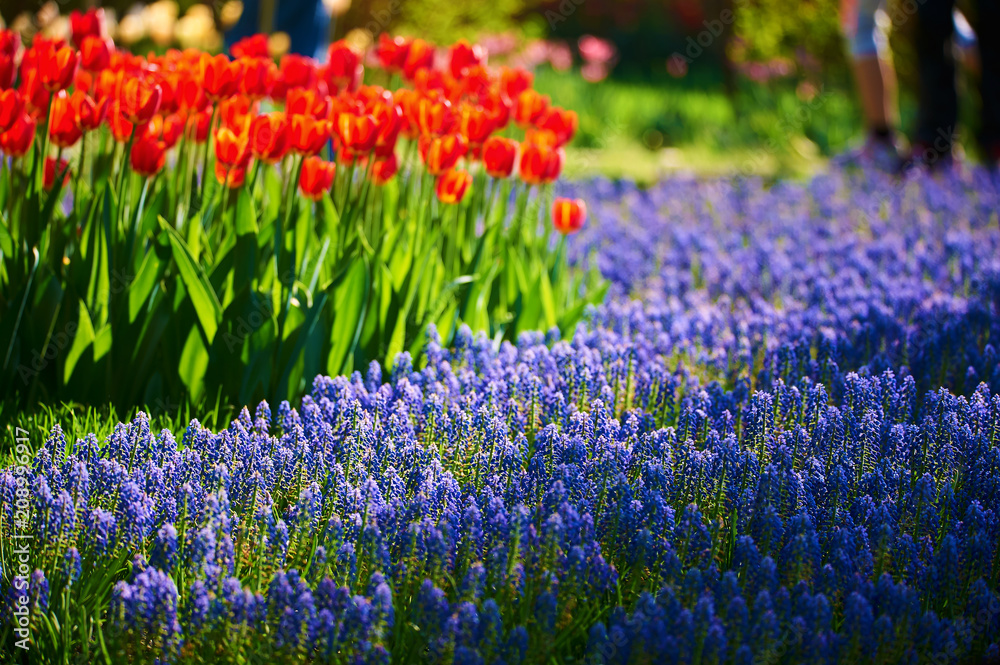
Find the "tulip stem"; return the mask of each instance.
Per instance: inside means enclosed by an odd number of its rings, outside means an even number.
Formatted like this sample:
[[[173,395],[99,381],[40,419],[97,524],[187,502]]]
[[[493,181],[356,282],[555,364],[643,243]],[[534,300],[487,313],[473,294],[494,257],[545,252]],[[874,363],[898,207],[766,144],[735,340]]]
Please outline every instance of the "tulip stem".
[[[45,131],[43,137],[39,174],[42,186],[40,189],[44,189],[44,173],[45,161],[48,153],[49,143],[49,135],[52,111],[55,95],[54,93],[50,93],[47,107],[45,127]]]

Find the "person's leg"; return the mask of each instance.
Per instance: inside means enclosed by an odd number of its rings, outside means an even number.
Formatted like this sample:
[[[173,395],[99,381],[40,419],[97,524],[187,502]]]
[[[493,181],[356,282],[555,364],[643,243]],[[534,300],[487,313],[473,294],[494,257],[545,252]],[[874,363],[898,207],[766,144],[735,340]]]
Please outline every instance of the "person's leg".
[[[957,96],[955,78],[955,66],[952,54],[951,38],[954,28],[952,15],[954,0],[924,0],[918,3],[918,22],[916,42],[920,86],[917,137],[919,154],[913,155],[931,166],[946,165],[950,162],[953,138],[955,133],[957,118]]]
[[[882,135],[891,131],[896,124],[895,97],[895,72],[887,58],[885,43],[876,23],[876,13],[880,5],[879,0],[841,0],[841,14],[842,28],[846,39],[867,129],[871,132]]]
[[[982,107],[981,134],[980,139],[985,152],[985,157],[992,160],[995,165],[1000,161],[1000,0],[979,0],[977,8],[978,15],[979,49],[981,72],[981,95]]]

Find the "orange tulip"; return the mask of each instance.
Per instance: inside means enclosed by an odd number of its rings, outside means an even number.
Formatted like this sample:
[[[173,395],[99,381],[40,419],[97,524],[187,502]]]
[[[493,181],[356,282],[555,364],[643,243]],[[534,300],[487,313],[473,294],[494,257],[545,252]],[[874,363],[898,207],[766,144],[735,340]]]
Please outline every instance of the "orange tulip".
[[[564,235],[575,233],[583,227],[587,214],[585,202],[580,199],[556,198],[552,207],[552,216],[554,228],[560,233]]]
[[[422,135],[439,136],[449,132],[454,124],[454,115],[449,101],[445,98],[426,95],[418,98],[412,109],[414,116],[415,124]]]
[[[103,121],[109,105],[109,99],[105,98],[97,102],[82,90],[76,90],[70,99],[74,109],[76,123],[80,130],[84,132],[92,131],[98,128]]]
[[[337,116],[334,129],[343,147],[353,152],[360,153],[366,153],[372,150],[378,137],[378,127],[374,116],[367,114],[361,114],[350,112],[342,112]]]
[[[254,58],[243,58],[239,61],[242,69],[242,75],[240,79],[240,91],[251,100],[259,100],[268,96],[272,88],[276,70],[275,64],[270,59]]]
[[[550,107],[537,121],[537,127],[542,130],[546,130],[551,132],[556,136],[558,146],[564,145],[572,139],[578,128],[578,118],[575,111],[562,109],[557,107]]]
[[[518,146],[516,141],[498,136],[492,136],[484,142],[482,152],[482,160],[488,174],[495,178],[505,178],[510,176],[513,171],[516,160]]]
[[[441,174],[438,178],[436,188],[436,195],[441,202],[448,204],[453,204],[461,202],[465,195],[472,181],[472,177],[467,171],[459,170],[451,170]]]
[[[11,157],[23,157],[28,151],[35,136],[36,122],[27,113],[22,113],[9,128],[0,135],[0,148],[7,155]]]
[[[384,185],[391,181],[398,171],[398,162],[395,153],[391,153],[387,156],[376,159],[372,164],[371,177],[372,182],[378,185]]]
[[[47,157],[44,164],[43,177],[43,185],[46,190],[51,190],[55,184],[59,176],[62,180],[62,185],[65,186],[69,180],[70,172],[67,160],[59,158],[58,162],[53,158]]]
[[[528,89],[519,94],[515,101],[513,112],[515,122],[523,129],[530,127],[549,107],[550,101],[548,97],[539,93],[532,89]]]
[[[564,158],[563,149],[530,143],[524,143],[522,149],[520,164],[520,176],[526,183],[534,185],[554,182],[560,174]]]
[[[304,155],[315,155],[329,138],[329,130],[327,121],[317,120],[311,116],[305,115],[296,115],[291,117],[290,130],[290,146],[294,152]]]
[[[162,97],[162,89],[160,85],[139,77],[133,77],[125,80],[121,86],[120,107],[122,115],[133,123],[141,125],[149,121],[159,109]]]
[[[533,73],[522,68],[512,68],[504,67],[501,69],[500,82],[500,86],[502,91],[507,98],[511,100],[516,100],[522,92],[532,87],[534,78]]]
[[[252,119],[253,113],[253,105],[248,97],[237,95],[219,103],[219,113],[221,126],[230,128],[238,134],[246,132]]]
[[[201,72],[201,77],[205,92],[209,99],[216,102],[226,99],[237,93],[240,83],[241,67],[238,61],[232,63],[226,54],[219,54],[213,57],[206,54],[202,57]]]
[[[245,182],[247,167],[247,163],[230,167],[220,162],[216,162],[215,167],[215,175],[218,182],[230,188],[240,188]]]
[[[320,94],[314,89],[296,88],[288,91],[285,109],[286,115],[309,115],[317,119],[325,118],[330,113],[331,105],[331,100],[329,96]]]
[[[471,145],[481,145],[495,129],[493,122],[483,107],[466,103],[462,103],[459,108],[458,115],[458,129]]]
[[[209,107],[201,111],[197,111],[190,114],[187,119],[187,136],[193,140],[198,144],[202,143],[208,138],[213,110]]]
[[[228,127],[222,127],[215,132],[215,154],[218,162],[230,168],[244,163],[248,155],[248,138],[246,134],[238,134]]]
[[[257,116],[253,120],[250,127],[250,148],[254,157],[268,164],[274,164],[280,161],[288,151],[289,145],[289,125],[284,115],[278,111]]]
[[[129,140],[132,135],[135,124],[130,121],[123,113],[121,109],[122,106],[120,102],[116,101],[111,103],[107,115],[107,122],[112,134],[116,141],[121,142],[125,142]]]
[[[467,148],[467,142],[461,134],[449,134],[442,137],[421,137],[418,146],[428,172],[434,175],[439,175],[454,168],[460,158],[466,154]]]
[[[40,80],[44,88],[50,92],[54,92],[68,88],[71,84],[77,69],[78,59],[77,51],[72,46],[63,46],[59,47],[50,43],[42,46],[37,53],[37,64]]]
[[[145,135],[134,142],[131,149],[130,158],[132,169],[137,173],[148,178],[157,174],[163,167],[165,163],[165,146],[163,142]]]
[[[13,125],[16,120],[20,117],[24,109],[24,101],[19,92],[13,89],[7,89],[5,90],[0,90],[0,133],[4,132]]]
[[[403,71],[406,78],[412,80],[419,70],[432,68],[434,60],[434,46],[419,38],[415,38],[409,45],[403,65]]]
[[[63,148],[71,147],[81,138],[82,132],[76,121],[76,111],[71,99],[65,90],[61,90],[56,95],[52,103],[49,121],[49,135],[52,143],[57,146]]]
[[[315,201],[321,199],[324,193],[330,190],[335,176],[336,165],[316,157],[307,157],[303,162],[299,182],[299,188],[303,195]]]

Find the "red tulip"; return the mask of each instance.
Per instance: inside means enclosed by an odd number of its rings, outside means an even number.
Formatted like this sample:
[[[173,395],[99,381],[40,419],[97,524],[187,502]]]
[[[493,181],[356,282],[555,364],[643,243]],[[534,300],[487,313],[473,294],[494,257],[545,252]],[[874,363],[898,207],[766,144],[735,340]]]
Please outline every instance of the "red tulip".
[[[14,89],[7,89],[5,90],[0,90],[0,133],[4,132],[13,125],[16,120],[20,117],[24,109],[24,101],[19,92]]]
[[[436,195],[441,202],[448,204],[453,204],[461,202],[472,181],[472,177],[468,172],[460,170],[451,170],[441,174],[438,178],[436,188]]]
[[[100,39],[107,39],[103,9],[91,7],[84,14],[74,9],[70,14],[70,23],[72,35],[72,41],[77,47],[81,47],[86,37],[96,37]]]
[[[71,99],[64,89],[57,93],[52,102],[50,116],[48,125],[51,142],[58,147],[67,148],[75,144],[82,137],[82,132],[76,121],[76,111]]]
[[[299,154],[306,155],[315,155],[329,138],[329,131],[328,122],[323,120],[317,120],[311,116],[305,115],[293,115],[290,121],[290,145],[292,150]]]
[[[86,35],[80,45],[80,68],[88,72],[97,72],[102,71],[110,66],[111,56],[114,50],[114,44],[110,39],[104,38],[94,35]]]
[[[206,94],[211,101],[217,102],[230,97],[238,92],[240,82],[241,68],[239,62],[233,62],[224,54],[219,54],[213,57],[206,54],[202,57],[201,74],[202,82]]]
[[[160,85],[139,77],[131,77],[124,81],[121,88],[120,107],[122,115],[131,122],[137,124],[146,124],[159,110],[162,97],[162,89]]]
[[[398,72],[402,71],[406,64],[409,52],[410,44],[406,39],[400,36],[393,38],[384,32],[379,34],[379,40],[376,50],[376,54],[382,67],[391,72]]]
[[[467,41],[463,39],[452,46],[450,50],[450,72],[456,78],[461,78],[466,75],[470,67],[484,65],[486,61],[486,52],[481,45],[472,45]]]
[[[247,163],[245,162],[239,165],[230,167],[220,162],[215,162],[215,175],[218,182],[230,188],[238,188],[243,186],[246,177]]]
[[[268,39],[266,35],[262,34],[256,34],[240,39],[231,46],[230,51],[235,58],[269,58]]]
[[[526,143],[521,146],[522,150],[520,162],[520,176],[526,183],[534,185],[554,182],[560,174],[564,157],[563,149],[531,143]]]
[[[532,87],[534,78],[533,73],[522,68],[512,68],[505,67],[501,68],[500,83],[501,90],[509,100],[516,100],[522,92]]]
[[[361,84],[364,69],[360,55],[344,41],[340,40],[330,45],[328,53],[328,64],[323,68],[324,79],[327,83],[331,94],[339,92],[355,90]]]
[[[69,181],[70,172],[67,160],[59,158],[58,162],[53,158],[47,157],[44,164],[43,177],[43,185],[46,190],[51,190],[56,182],[57,177],[61,178],[64,187]]]
[[[547,109],[550,103],[549,98],[532,89],[524,90],[516,99],[513,111],[515,121],[521,128],[526,128],[532,125]]]
[[[314,89],[297,88],[287,91],[285,111],[288,116],[298,115],[309,115],[317,119],[325,118],[330,113],[331,105],[331,100],[329,96],[320,94]]]
[[[163,142],[148,136],[144,136],[133,143],[130,154],[130,160],[132,168],[136,173],[148,178],[157,174],[163,167],[165,163],[165,146]]]
[[[250,148],[254,157],[268,164],[274,164],[280,161],[288,151],[289,145],[289,125],[284,115],[278,111],[257,116],[253,120],[250,127]]]
[[[240,80],[240,91],[251,100],[259,100],[268,96],[271,91],[277,67],[271,60],[259,58],[243,58],[239,61],[242,69],[242,76]]]
[[[207,140],[210,128],[212,113],[211,106],[201,111],[196,111],[190,114],[187,119],[187,136],[192,139],[198,144],[202,143]]]
[[[493,136],[486,140],[482,149],[482,160],[488,174],[495,178],[505,178],[510,176],[513,171],[516,160],[518,146],[516,141],[498,136]]]
[[[9,30],[0,30],[0,90],[12,88],[17,75],[17,66],[15,60],[16,55],[20,47],[20,37],[19,33]]]
[[[122,112],[122,106],[120,102],[116,101],[111,103],[106,118],[109,127],[115,140],[121,143],[129,140],[132,135],[135,124],[130,121]]]
[[[585,202],[580,199],[556,198],[552,207],[552,216],[554,228],[560,233],[564,235],[575,233],[583,227],[587,214]]]
[[[70,98],[74,109],[76,123],[82,132],[88,132],[97,129],[103,121],[109,105],[109,99],[105,98],[97,102],[82,90],[76,90]]]
[[[537,128],[550,131],[556,136],[559,146],[564,145],[571,140],[577,130],[578,124],[578,118],[575,111],[562,109],[558,107],[550,107],[537,121]]]
[[[218,107],[221,126],[230,128],[238,134],[244,133],[248,130],[253,114],[253,105],[248,97],[237,95],[223,101],[219,103]]]
[[[72,83],[78,64],[78,55],[76,50],[70,46],[58,47],[54,44],[45,44],[37,51],[37,66],[40,80],[45,89],[51,92],[67,89]]]
[[[411,81],[419,70],[432,68],[434,60],[434,47],[427,42],[419,38],[415,38],[409,45],[406,55],[406,59],[403,65],[404,76]]]
[[[280,63],[280,83],[277,87],[281,92],[280,96],[276,91],[271,94],[276,98],[283,98],[288,90],[299,88],[313,88],[317,77],[317,66],[315,61],[311,58],[294,54],[289,54],[282,57]]]
[[[37,69],[33,68],[25,70],[22,66],[22,75],[19,90],[26,110],[35,120],[44,119],[47,112],[51,94],[42,84],[40,73]]]
[[[22,113],[7,130],[0,135],[0,148],[7,155],[11,157],[23,157],[28,151],[35,136],[36,122],[27,113]]]
[[[421,137],[418,146],[428,172],[434,175],[440,175],[454,167],[467,150],[467,142],[461,134],[450,134],[440,137]]]
[[[388,156],[376,159],[373,163],[371,173],[371,180],[377,185],[384,185],[391,181],[398,171],[398,162],[395,153],[390,153]]]
[[[222,127],[215,132],[215,153],[217,161],[228,167],[233,167],[244,163],[248,155],[248,137],[244,134],[238,134],[228,127]]]
[[[336,168],[336,164],[322,160],[318,157],[313,156],[306,158],[303,162],[299,182],[299,190],[308,198],[317,201],[322,198],[323,194],[329,191],[333,183]]]
[[[416,100],[412,110],[415,115],[414,122],[422,135],[431,136],[438,136],[448,133],[454,125],[454,115],[449,101],[444,97],[437,98],[430,96],[422,96]]]
[[[375,146],[375,153],[380,156],[387,156],[393,152],[403,125],[401,108],[392,101],[390,96],[390,101],[374,104],[371,113],[375,118],[378,130]]]
[[[378,127],[374,116],[367,114],[360,114],[349,112],[342,112],[337,116],[334,128],[337,136],[340,140],[342,146],[353,152],[360,153],[366,153],[372,150],[378,137]]]
[[[463,102],[458,109],[458,129],[471,145],[480,145],[488,138],[494,129],[493,121],[482,107]]]

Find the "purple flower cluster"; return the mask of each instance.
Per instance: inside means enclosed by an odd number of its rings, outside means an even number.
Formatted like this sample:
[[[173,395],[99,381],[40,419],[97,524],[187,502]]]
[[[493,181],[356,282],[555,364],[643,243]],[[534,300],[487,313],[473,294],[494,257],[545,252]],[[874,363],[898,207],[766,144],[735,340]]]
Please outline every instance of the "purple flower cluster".
[[[641,191],[629,185],[593,183],[599,220],[574,251],[596,254],[617,293],[568,340],[535,332],[503,345],[461,329],[452,348],[443,348],[433,328],[419,366],[403,353],[386,376],[378,364],[348,377],[318,377],[301,404],[243,410],[224,432],[211,432],[194,420],[178,440],[168,431],[153,433],[142,414],[100,443],[92,436],[70,443],[56,428],[25,475],[32,497],[34,612],[63,616],[65,602],[103,614],[110,655],[168,662],[254,661],[516,663],[979,662],[1000,656],[1000,399],[995,350],[1000,290],[996,194],[980,176],[908,183],[898,191],[836,173],[803,185],[680,181]],[[12,533],[7,504],[18,483],[6,469],[0,473],[3,537]]]

